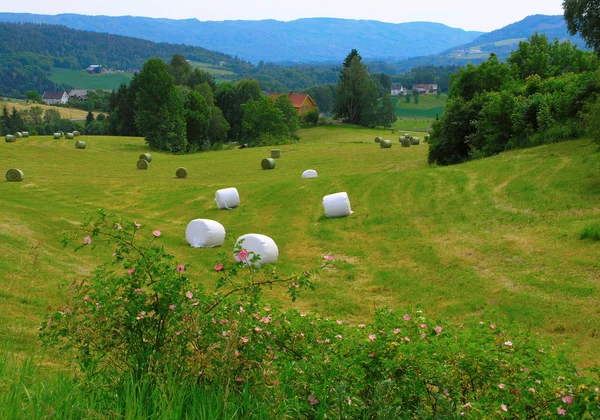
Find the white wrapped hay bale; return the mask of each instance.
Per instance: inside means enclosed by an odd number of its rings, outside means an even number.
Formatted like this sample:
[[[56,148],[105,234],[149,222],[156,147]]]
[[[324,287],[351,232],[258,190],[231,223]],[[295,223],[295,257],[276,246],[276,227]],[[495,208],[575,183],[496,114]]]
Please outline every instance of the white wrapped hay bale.
[[[60,133],[54,133],[53,136],[55,140],[60,139],[62,138],[60,137],[62,137]]]
[[[192,248],[210,248],[220,246],[224,243],[225,235],[226,235],[225,228],[219,223],[213,220],[205,219],[195,219],[189,223],[186,229],[186,239]]]
[[[374,139],[375,143],[380,143],[383,139],[381,137],[377,137]]]
[[[22,132],[15,132],[14,135],[17,138],[23,138],[23,136]]]
[[[66,132],[68,133],[65,134],[65,138],[68,139],[74,139],[74,137],[75,137],[73,133]]]
[[[248,252],[248,255],[243,259],[238,257],[239,254],[233,254],[236,261],[248,260],[252,259],[256,254],[261,258],[255,265],[275,264],[279,254],[278,248],[274,240],[267,236],[260,234],[247,234],[238,238],[236,242],[236,247],[240,246],[244,250]]]
[[[22,135],[24,138],[28,138],[30,134],[28,133],[30,132],[24,131],[23,130]]]
[[[417,137],[412,137],[411,140],[412,145],[419,145],[420,143],[420,139]]]
[[[16,142],[16,137],[13,135],[7,134],[5,138],[5,140],[7,143],[10,142]]]
[[[392,142],[389,140],[382,140],[380,143],[380,148],[391,148],[392,146]]]
[[[332,218],[349,216],[353,213],[348,196],[346,192],[342,192],[334,194],[328,195],[323,198],[323,206],[327,217]]]
[[[310,169],[305,171],[302,174],[302,178],[317,178],[318,176],[317,171],[315,170]]]
[[[231,209],[240,206],[240,197],[237,188],[227,188],[216,191],[215,200],[219,209]]]

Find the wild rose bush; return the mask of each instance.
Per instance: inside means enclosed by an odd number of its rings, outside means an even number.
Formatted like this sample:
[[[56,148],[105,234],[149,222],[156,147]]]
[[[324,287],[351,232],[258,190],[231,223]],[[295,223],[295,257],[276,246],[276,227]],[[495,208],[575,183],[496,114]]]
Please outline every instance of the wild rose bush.
[[[98,220],[87,223],[89,232],[76,234],[78,248],[93,247],[103,238],[116,245],[112,262],[98,268],[92,282],[75,284],[67,304],[49,316],[41,327],[44,343],[73,349],[87,378],[91,380],[98,374],[117,380],[125,371],[160,380],[166,373],[197,384],[220,384],[236,396],[249,389],[254,398],[262,401],[273,419],[288,416],[296,418],[448,418],[452,417],[491,418],[541,418],[546,417],[597,418],[600,414],[597,370],[584,376],[568,361],[524,333],[509,333],[491,322],[455,325],[429,319],[419,310],[400,312],[383,309],[377,312],[374,323],[353,325],[342,319],[329,319],[292,310],[285,311],[266,304],[260,298],[262,287],[284,286],[294,300],[298,291],[311,286],[313,270],[297,275],[281,277],[273,267],[255,268],[260,256],[247,254],[242,245],[234,251],[242,261],[234,264],[224,257],[214,267],[216,287],[214,293],[189,283],[184,263],[176,261],[159,244],[161,232],[155,229],[143,245],[139,245],[143,229],[139,224],[113,219],[101,211]],[[324,264],[335,264],[333,256],[325,256]]]

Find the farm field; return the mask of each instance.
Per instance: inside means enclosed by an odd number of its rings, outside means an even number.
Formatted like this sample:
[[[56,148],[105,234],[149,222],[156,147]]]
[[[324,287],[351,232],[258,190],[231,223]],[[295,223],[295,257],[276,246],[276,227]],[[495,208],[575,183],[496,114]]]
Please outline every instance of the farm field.
[[[52,81],[59,84],[63,83],[71,86],[75,89],[80,89],[93,90],[97,89],[110,90],[117,90],[122,83],[129,83],[133,75],[128,73],[116,73],[94,74],[88,74],[83,70],[67,69],[55,67],[49,77]]]
[[[232,71],[226,68],[222,67],[212,64],[190,61],[189,63],[193,69],[198,68],[214,76],[216,80],[224,81],[225,80],[230,80],[232,79],[237,75]]]
[[[154,152],[149,171],[136,171],[137,156],[149,151],[142,138],[84,137],[88,149],[76,151],[73,141],[36,137],[0,144],[0,169],[19,168],[26,173],[23,183],[0,182],[0,307],[0,342],[19,359],[39,352],[37,329],[48,307],[62,304],[69,283],[89,277],[97,264],[111,258],[112,251],[101,245],[75,253],[60,246],[61,232],[72,229],[83,219],[82,212],[102,208],[140,223],[147,232],[160,228],[162,244],[185,265],[190,279],[212,288],[217,277],[212,269],[220,251],[230,255],[236,238],[246,233],[260,233],[273,237],[280,249],[278,267],[281,272],[299,271],[320,265],[325,254],[335,256],[337,268],[321,272],[314,292],[305,292],[294,305],[276,288],[266,296],[275,304],[292,306],[357,323],[372,319],[375,309],[421,307],[431,319],[478,320],[495,323],[500,328],[526,327],[570,351],[572,361],[587,367],[600,359],[600,279],[599,242],[578,239],[585,228],[597,224],[600,213],[600,154],[589,140],[573,141],[513,152],[452,167],[429,167],[426,162],[427,144],[402,149],[395,138],[392,149],[380,149],[373,141],[375,136],[389,137],[389,130],[331,126],[301,130],[299,144],[279,146],[284,154],[273,171],[260,170],[260,159],[269,156],[270,147],[228,150],[183,156]],[[229,235],[223,247],[212,249],[191,249],[185,240],[185,226],[194,218],[215,219],[224,225]],[[344,219],[326,219],[322,210],[322,196],[341,191],[347,191],[355,214]],[[238,187],[242,206],[230,211],[218,211],[213,199],[216,189]],[[301,172],[308,168],[318,170],[318,179],[300,179]],[[188,170],[188,179],[175,179],[175,170],[182,165]]]
[[[394,112],[396,117],[405,118],[423,118],[434,119],[438,116],[442,116],[447,99],[447,94],[442,94],[438,99],[437,95],[431,94],[426,95],[420,95],[418,104],[415,104],[412,98],[410,103],[406,102],[404,97],[395,97],[391,98],[392,104],[395,110]]]
[[[58,110],[62,118],[67,119],[85,119],[88,111],[81,110],[74,108],[67,108],[47,105],[43,104],[27,103],[23,100],[9,99],[4,99],[0,98],[0,109],[6,106],[10,113],[13,107],[17,109],[17,111],[25,110],[35,106],[41,107],[44,111],[50,109]]]

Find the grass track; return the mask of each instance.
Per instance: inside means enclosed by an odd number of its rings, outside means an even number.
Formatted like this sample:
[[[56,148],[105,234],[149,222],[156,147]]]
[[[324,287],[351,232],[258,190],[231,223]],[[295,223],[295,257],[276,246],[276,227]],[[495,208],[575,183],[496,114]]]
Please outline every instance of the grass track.
[[[147,230],[160,229],[167,249],[188,264],[190,278],[210,285],[216,276],[210,271],[220,251],[230,252],[236,237],[245,233],[262,233],[273,237],[280,248],[279,268],[285,271],[300,270],[319,264],[326,253],[335,256],[339,268],[322,272],[317,291],[300,298],[296,306],[359,323],[371,317],[374,308],[386,305],[396,308],[421,305],[432,319],[449,317],[459,322],[468,317],[494,322],[504,329],[516,322],[571,348],[582,366],[600,359],[600,242],[578,240],[585,227],[597,223],[600,212],[600,155],[587,139],[512,152],[454,167],[429,167],[426,163],[427,144],[403,149],[388,131],[334,126],[302,130],[300,144],[280,146],[284,154],[273,171],[260,170],[260,159],[269,156],[269,147],[178,156],[155,152],[148,172],[134,169],[138,155],[148,150],[141,138],[87,137],[87,150],[76,150],[72,141],[37,137],[0,144],[0,172],[16,166],[26,173],[22,183],[0,182],[0,322],[0,339],[18,355],[32,355],[38,348],[36,330],[47,306],[62,303],[65,287],[75,279],[88,277],[96,264],[110,257],[110,251],[101,246],[93,253],[86,249],[76,254],[59,246],[60,233],[82,220],[81,211],[103,208],[142,223]],[[212,218],[222,223],[231,235],[222,249],[191,249],[184,240],[186,223],[195,218]],[[345,219],[325,219],[321,203],[323,195],[347,190],[355,213]],[[215,190],[234,185],[240,192],[242,205],[233,211],[218,211],[213,202]],[[377,134],[395,140],[392,149],[381,149],[372,141]],[[319,171],[318,179],[301,180],[300,173],[309,168]],[[189,171],[188,179],[175,179],[174,172],[181,165]],[[268,297],[291,305],[276,289]]]

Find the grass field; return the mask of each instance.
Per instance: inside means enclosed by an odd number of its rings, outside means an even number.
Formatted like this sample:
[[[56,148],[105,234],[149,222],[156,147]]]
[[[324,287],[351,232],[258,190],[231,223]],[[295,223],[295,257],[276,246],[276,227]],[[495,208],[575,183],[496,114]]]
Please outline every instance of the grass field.
[[[59,68],[55,67],[49,77],[49,79],[56,83],[64,83],[69,85],[76,89],[81,89],[92,90],[96,89],[111,90],[117,90],[122,83],[130,84],[129,83],[133,75],[128,73],[115,73],[93,74],[89,74],[83,70],[79,70]]]
[[[62,118],[69,119],[85,119],[88,113],[89,112],[73,108],[67,108],[52,106],[41,104],[27,103],[23,100],[19,100],[13,99],[4,100],[0,97],[0,109],[6,106],[10,113],[14,107],[19,111],[26,109],[28,109],[33,106],[38,106],[45,110],[50,109],[58,110]]]
[[[438,99],[437,95],[431,94],[426,95],[420,95],[418,104],[415,104],[413,100],[408,104],[403,97],[399,98],[397,97],[391,98],[395,111],[396,117],[411,118],[423,118],[434,119],[438,116],[442,116],[447,99],[447,94],[442,94]]]
[[[317,290],[300,298],[294,306],[357,323],[371,319],[375,308],[422,306],[430,319],[481,320],[511,329],[517,323],[567,348],[579,365],[590,365],[600,359],[600,280],[599,241],[578,239],[585,228],[598,223],[600,212],[600,152],[586,139],[528,149],[452,167],[430,167],[426,164],[427,144],[403,149],[395,140],[392,149],[381,149],[372,141],[376,135],[386,136],[389,131],[334,126],[302,130],[300,144],[280,146],[284,154],[273,171],[260,170],[260,159],[269,156],[269,147],[178,156],[155,152],[149,171],[135,170],[138,154],[149,151],[141,138],[88,137],[86,150],[75,150],[72,141],[37,137],[0,144],[1,171],[16,167],[26,172],[23,183],[0,182],[0,341],[19,358],[38,352],[37,329],[48,307],[62,303],[66,287],[75,279],[87,279],[97,264],[110,258],[110,251],[100,246],[95,252],[88,249],[75,253],[60,246],[61,231],[73,229],[82,219],[82,211],[92,211],[100,207],[141,223],[146,230],[161,229],[163,245],[181,261],[187,261],[188,274],[194,281],[210,285],[217,279],[212,269],[220,251],[231,252],[236,236],[252,232],[270,235],[280,247],[279,270],[299,271],[319,264],[327,253],[337,258],[337,269],[324,271],[317,282]],[[195,217],[219,220],[230,235],[221,249],[191,249],[185,241],[185,226]],[[341,191],[348,192],[355,214],[343,219],[325,219],[322,206],[322,196]],[[237,186],[241,196],[241,207],[230,211],[218,211],[213,199],[216,189]],[[267,298],[290,307],[280,290],[271,291]],[[318,179],[302,180],[299,175],[309,167],[319,172]],[[174,172],[181,165],[189,171],[188,179],[175,179]]]
[[[209,73],[214,76],[217,81],[232,80],[236,75],[234,72],[223,67],[212,64],[190,61],[191,68],[198,68]]]
[[[397,130],[404,131],[413,131],[424,132],[431,128],[434,118],[427,118],[419,117],[415,118],[403,117],[398,117],[394,126]]]

